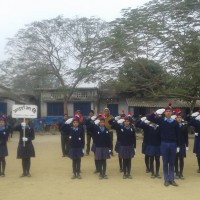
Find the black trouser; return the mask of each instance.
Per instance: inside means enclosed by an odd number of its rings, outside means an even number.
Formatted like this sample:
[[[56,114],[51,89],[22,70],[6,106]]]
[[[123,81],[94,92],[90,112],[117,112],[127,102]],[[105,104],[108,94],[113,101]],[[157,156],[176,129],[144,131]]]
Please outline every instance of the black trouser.
[[[31,161],[30,157],[28,158],[22,158],[22,164],[23,174],[25,175],[29,174],[30,170]]]
[[[106,174],[106,170],[107,166],[106,159],[102,159],[104,160],[97,160],[98,171],[99,171],[101,176],[104,176]]]
[[[87,145],[86,149],[86,153],[89,154],[90,150],[91,138],[92,138],[91,134],[87,134],[86,138],[87,136],[87,143],[86,147]]]
[[[72,162],[72,166],[74,175],[79,175],[80,174],[81,162],[81,158],[75,158],[77,159],[73,159]]]
[[[61,135],[61,146],[63,155],[68,155],[69,151],[69,140],[68,136],[64,135]]]
[[[175,172],[177,176],[179,173],[180,172],[180,175],[183,175],[184,161],[184,157],[179,155],[180,154],[176,154],[175,165]],[[179,170],[180,167],[180,171]]]
[[[0,157],[0,175],[1,173],[4,174],[5,173],[5,169],[6,165],[5,157]]]
[[[145,156],[145,160],[146,170],[150,171],[150,156],[146,155]]]
[[[156,168],[156,174],[158,175],[159,174],[160,164],[160,156],[150,156],[150,170],[153,176],[155,174],[154,167],[154,160],[155,158]]]
[[[123,159],[123,169],[124,175],[130,175],[131,167],[131,159]]]

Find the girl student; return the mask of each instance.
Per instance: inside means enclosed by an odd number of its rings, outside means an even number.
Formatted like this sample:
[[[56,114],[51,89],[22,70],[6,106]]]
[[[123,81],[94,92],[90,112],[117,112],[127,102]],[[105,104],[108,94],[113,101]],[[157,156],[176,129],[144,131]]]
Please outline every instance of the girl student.
[[[146,132],[147,142],[147,143],[145,151],[145,155],[149,156],[150,160],[150,166],[151,178],[161,178],[160,174],[159,176],[160,162],[160,156],[161,154],[160,149],[160,145],[161,141],[160,134],[159,126],[158,125],[147,120],[146,121],[146,117],[143,117],[137,121],[135,125],[137,125],[135,126],[142,129]],[[155,161],[156,170],[154,170],[154,159]]]
[[[134,156],[136,151],[136,136],[134,127],[130,122],[130,117],[124,117],[123,121],[124,122],[120,124],[115,120],[111,119],[109,122],[117,131],[118,129],[120,146],[119,149],[119,157],[122,158],[123,168],[123,179],[129,178],[127,179],[132,179],[132,177],[130,173],[131,171],[131,160]]]
[[[95,123],[91,126],[92,130],[95,147],[94,156],[95,154],[95,160],[97,164],[97,168],[99,173],[99,179],[108,179],[108,177],[106,174],[107,164],[106,160],[110,158],[111,146],[112,146],[111,143],[112,142],[110,136],[109,130],[105,127],[105,119],[102,117],[98,118],[100,119],[95,120]]]
[[[35,133],[33,128],[31,124],[29,119],[25,119],[23,122],[15,127],[14,128],[15,131],[19,131],[20,135],[19,137],[19,141],[17,151],[17,159],[21,159],[22,161],[22,166],[23,172],[21,176],[22,177],[31,177],[30,171],[31,163],[31,157],[35,157],[35,150],[33,145],[31,141],[35,139]],[[24,128],[25,130],[25,136],[24,133]]]
[[[1,117],[0,118],[0,175],[1,177],[5,177],[5,172],[6,162],[5,157],[8,156],[7,142],[9,134],[9,131],[6,125],[6,123],[5,118]]]
[[[72,125],[70,129],[69,138],[70,143],[69,156],[72,160],[72,164],[73,174],[72,179],[82,179],[81,174],[80,176],[81,168],[81,157],[85,156],[84,155],[84,150],[85,140],[84,131],[83,127],[79,125],[79,118],[75,117],[74,117],[72,121]]]

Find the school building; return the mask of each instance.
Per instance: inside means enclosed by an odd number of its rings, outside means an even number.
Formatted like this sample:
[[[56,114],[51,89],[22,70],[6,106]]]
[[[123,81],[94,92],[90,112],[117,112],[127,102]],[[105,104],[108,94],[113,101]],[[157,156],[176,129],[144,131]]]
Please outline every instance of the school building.
[[[125,115],[129,112],[136,117],[140,115],[144,115],[153,111],[159,108],[165,107],[169,100],[172,100],[172,108],[180,108],[185,114],[189,113],[189,104],[185,102],[175,99],[155,99],[135,98],[127,98],[118,96],[115,92],[111,91],[108,89],[100,89],[96,87],[92,88],[76,88],[73,93],[68,103],[68,115],[72,117],[76,110],[80,110],[84,116],[87,116],[89,111],[92,109],[97,114],[103,111],[105,107],[109,108],[112,115],[116,116],[124,111]],[[5,114],[10,115],[12,109],[12,105],[17,104],[32,104],[38,106],[38,117],[44,117],[49,116],[56,117],[63,116],[64,112],[64,96],[62,90],[57,89],[43,88],[39,88],[34,90],[34,95],[22,94],[15,94],[7,88],[1,86],[0,91],[0,112]],[[200,101],[197,101],[196,107],[199,108],[200,106]]]

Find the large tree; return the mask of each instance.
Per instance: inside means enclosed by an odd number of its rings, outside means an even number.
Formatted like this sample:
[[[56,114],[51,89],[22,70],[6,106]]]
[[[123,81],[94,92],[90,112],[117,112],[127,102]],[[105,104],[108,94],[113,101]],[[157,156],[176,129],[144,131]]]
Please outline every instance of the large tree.
[[[196,0],[189,1],[179,0],[154,0],[137,9],[128,9],[122,10],[122,18],[113,22],[112,23],[112,28],[109,42],[110,42],[113,54],[112,59],[122,63],[128,58],[133,61],[140,57],[142,57],[156,61],[162,65],[171,75],[170,79],[171,81],[171,87],[164,90],[162,95],[176,97],[178,97],[194,104],[196,100],[200,98],[199,82],[200,78],[199,68],[200,62],[199,52],[200,46],[200,38],[199,34],[200,28],[200,1]]]
[[[106,73],[109,77],[108,57],[109,55],[108,50],[104,44],[104,39],[108,33],[108,27],[106,22],[96,18],[80,18],[70,19],[59,16],[59,17],[53,19],[34,22],[28,25],[23,29],[19,30],[15,37],[10,39],[7,46],[10,56],[9,67],[13,69],[15,73],[11,73],[14,80],[13,83],[20,83],[20,81],[24,76],[24,85],[29,85],[30,83],[32,87],[43,87],[49,83],[51,87],[54,86],[60,86],[62,89],[64,97],[64,111],[67,112],[67,104],[75,88],[81,83],[95,81],[101,77],[107,77],[102,75]],[[21,86],[21,89],[26,87]]]

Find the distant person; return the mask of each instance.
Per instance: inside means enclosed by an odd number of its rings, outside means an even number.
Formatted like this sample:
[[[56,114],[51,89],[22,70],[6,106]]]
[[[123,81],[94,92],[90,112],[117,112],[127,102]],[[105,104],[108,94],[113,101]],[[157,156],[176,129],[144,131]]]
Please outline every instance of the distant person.
[[[0,117],[0,175],[1,177],[5,177],[5,172],[6,162],[5,157],[8,156],[7,142],[9,134],[9,131],[6,125],[5,120],[3,117]]]

